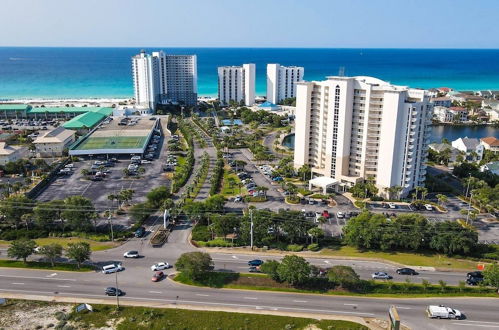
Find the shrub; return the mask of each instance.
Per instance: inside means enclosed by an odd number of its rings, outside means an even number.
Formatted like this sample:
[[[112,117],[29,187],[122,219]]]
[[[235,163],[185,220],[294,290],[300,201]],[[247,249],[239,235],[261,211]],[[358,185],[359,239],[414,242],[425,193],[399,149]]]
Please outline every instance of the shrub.
[[[383,197],[379,196],[375,196],[377,195],[370,197],[370,200],[373,201],[383,201],[384,199]]]
[[[317,251],[321,248],[320,247],[318,244],[314,243],[309,245],[308,244],[307,249],[310,251]]]
[[[303,245],[291,244],[287,246],[287,250],[290,251],[294,252],[298,252],[302,251],[304,247]]]
[[[299,204],[300,202],[300,198],[297,196],[287,196],[286,198],[286,202],[292,204]]]
[[[205,242],[211,240],[211,234],[207,226],[201,225],[197,224],[192,231],[192,240],[199,241],[203,241]]]

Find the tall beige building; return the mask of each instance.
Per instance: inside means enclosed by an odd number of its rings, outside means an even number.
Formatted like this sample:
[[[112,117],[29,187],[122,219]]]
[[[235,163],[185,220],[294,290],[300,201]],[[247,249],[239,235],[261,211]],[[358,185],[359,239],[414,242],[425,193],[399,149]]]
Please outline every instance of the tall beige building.
[[[381,194],[386,194],[389,187],[398,186],[402,187],[401,196],[405,196],[417,186],[421,186],[425,180],[427,152],[432,114],[432,106],[424,90],[392,85],[387,82],[371,77],[329,77],[324,81],[305,82],[297,83],[296,131],[295,140],[294,164],[297,169],[305,164],[311,165],[314,176],[322,176],[334,179],[336,191],[342,191],[367,178],[373,179]]]

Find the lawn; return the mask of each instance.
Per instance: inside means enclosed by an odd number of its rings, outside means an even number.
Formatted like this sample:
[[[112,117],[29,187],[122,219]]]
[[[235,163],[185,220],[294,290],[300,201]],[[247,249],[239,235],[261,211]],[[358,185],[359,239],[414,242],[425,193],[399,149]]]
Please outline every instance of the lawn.
[[[459,297],[463,296],[478,297],[499,297],[499,296],[492,288],[480,288],[470,287],[460,288],[453,286],[447,286],[444,288],[438,285],[429,285],[426,289],[420,283],[401,283],[378,281],[374,282],[368,281],[364,281],[366,288],[361,291],[350,291],[340,288],[328,288],[324,281],[308,287],[307,286],[295,287],[286,283],[277,282],[273,280],[265,274],[211,272],[204,276],[202,280],[198,281],[193,281],[187,278],[181,273],[176,276],[174,280],[184,284],[205,287],[248,290],[269,291],[333,295],[361,296],[372,297],[412,297],[416,298],[429,297]],[[322,280],[327,282],[327,278]]]
[[[59,244],[66,248],[68,243],[85,242],[89,243],[92,251],[100,251],[110,249],[115,247],[119,245],[118,243],[108,242],[99,242],[88,239],[75,237],[62,238],[56,237],[51,237],[45,238],[34,239],[39,246],[44,245],[55,243]],[[11,241],[0,240],[0,245],[6,245],[6,246],[10,245]]]
[[[118,313],[115,306],[93,304],[93,313],[71,313],[70,320],[77,320],[79,327],[94,328],[139,329],[155,330],[164,329],[251,329],[259,330],[265,329],[368,329],[364,326],[354,322],[338,320],[321,320],[283,316],[223,312],[176,309],[136,307],[122,307]]]
[[[224,170],[221,193],[224,197],[230,197],[235,196],[240,194],[240,189],[238,185],[241,181],[238,176],[229,169],[226,167]],[[233,178],[235,183],[232,187],[228,185],[229,179],[229,178]]]
[[[365,258],[374,258],[383,259],[410,266],[424,266],[441,268],[472,270],[476,269],[478,262],[468,260],[456,259],[448,257],[445,255],[428,253],[424,254],[397,252],[363,251],[349,246],[342,246],[337,249],[324,249],[319,252],[319,255],[328,256],[356,257]]]
[[[23,261],[15,260],[0,260],[0,267],[20,268],[33,269],[60,270],[58,271],[78,271],[82,272],[93,271],[94,269],[93,267],[86,265],[82,265],[80,269],[78,269],[76,264],[62,263],[56,263],[53,268],[49,262],[41,262],[29,261],[25,264]]]

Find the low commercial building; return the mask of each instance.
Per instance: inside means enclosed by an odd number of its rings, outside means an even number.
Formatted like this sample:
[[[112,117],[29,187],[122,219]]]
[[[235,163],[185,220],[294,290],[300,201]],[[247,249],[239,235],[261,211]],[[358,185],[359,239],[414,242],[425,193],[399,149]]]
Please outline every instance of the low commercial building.
[[[466,154],[466,160],[473,161],[479,161],[483,158],[484,146],[480,142],[480,140],[473,138],[463,137],[465,138],[460,138],[452,142],[452,146],[457,149]]]
[[[75,141],[75,131],[67,129],[61,126],[53,130],[44,132],[35,139],[34,142],[36,153],[38,157],[55,157],[62,156],[65,149],[69,148]]]
[[[498,139],[494,137],[487,137],[481,139],[480,142],[484,147],[485,150],[488,150],[492,152],[497,153],[499,152],[499,139]]]
[[[46,107],[44,106],[36,107],[26,104],[0,104],[0,119],[6,119],[17,120],[21,119],[48,120],[68,120],[82,114],[90,112],[107,113],[111,113],[113,108],[99,107]]]
[[[19,146],[11,146],[4,142],[0,142],[0,165],[5,165],[5,164],[10,162],[14,162],[22,158],[23,156],[22,151],[23,147]]]
[[[63,124],[63,128],[74,130],[80,133],[84,133],[94,128],[105,119],[112,114],[112,108],[103,108],[99,111],[87,112],[79,115],[75,117]]]

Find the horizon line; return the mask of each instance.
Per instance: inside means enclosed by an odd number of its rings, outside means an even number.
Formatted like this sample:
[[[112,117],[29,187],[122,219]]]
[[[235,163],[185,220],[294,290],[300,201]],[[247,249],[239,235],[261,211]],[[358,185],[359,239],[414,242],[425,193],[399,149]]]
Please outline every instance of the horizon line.
[[[499,48],[464,48],[442,47],[313,47],[296,47],[288,46],[278,47],[256,46],[239,46],[235,47],[225,46],[14,46],[10,45],[4,46],[0,45],[0,48],[114,48],[133,49],[148,48],[193,49],[327,49],[360,50],[384,50],[388,49],[395,50],[499,50]]]

